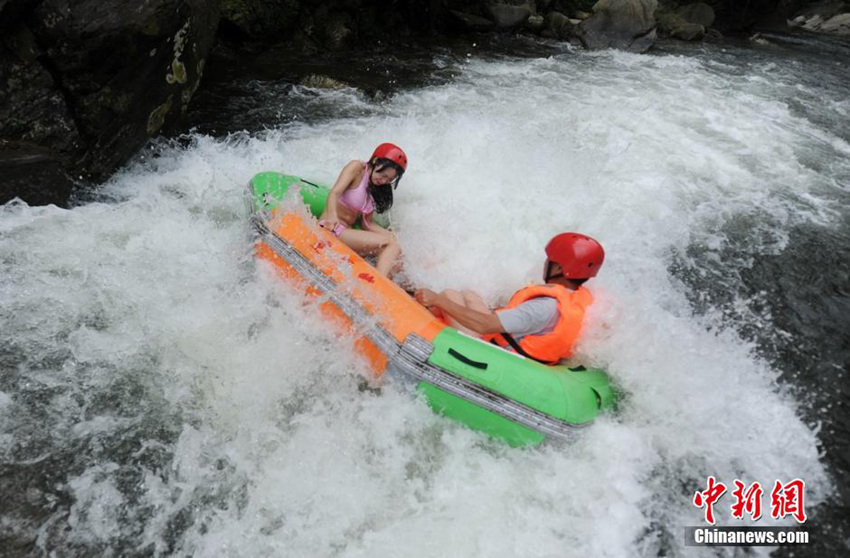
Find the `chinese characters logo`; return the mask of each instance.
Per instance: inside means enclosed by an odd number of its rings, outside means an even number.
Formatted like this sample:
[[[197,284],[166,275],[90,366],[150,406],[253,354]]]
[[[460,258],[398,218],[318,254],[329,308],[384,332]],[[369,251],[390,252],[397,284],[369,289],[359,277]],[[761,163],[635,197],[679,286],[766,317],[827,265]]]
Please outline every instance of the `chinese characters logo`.
[[[772,518],[778,520],[791,515],[798,523],[804,523],[806,519],[804,499],[805,495],[805,482],[800,479],[794,479],[784,484],[777,479],[770,493],[770,513]],[[730,509],[733,518],[742,519],[747,515],[757,522],[762,516],[762,501],[764,490],[759,482],[754,482],[750,486],[735,478],[734,483],[735,489],[730,493],[734,500]],[[704,518],[707,523],[714,525],[716,521],[714,507],[727,492],[727,486],[723,483],[716,480],[714,476],[708,476],[706,490],[694,492],[693,504],[698,508],[704,509]]]

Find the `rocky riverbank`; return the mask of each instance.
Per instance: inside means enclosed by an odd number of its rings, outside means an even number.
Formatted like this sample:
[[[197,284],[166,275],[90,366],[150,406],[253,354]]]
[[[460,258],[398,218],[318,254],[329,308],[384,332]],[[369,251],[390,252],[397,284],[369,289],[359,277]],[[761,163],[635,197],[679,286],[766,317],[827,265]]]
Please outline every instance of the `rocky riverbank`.
[[[0,0],[0,33],[3,37],[0,64],[0,203],[17,194],[30,203],[64,203],[75,181],[103,180],[126,162],[149,138],[179,122],[202,78],[206,58],[215,38],[219,20],[218,0],[158,0],[141,4],[116,2],[47,0]]]
[[[390,3],[374,0],[154,0],[139,5],[107,1],[31,0],[0,0],[0,204],[17,196],[32,204],[67,204],[74,185],[103,181],[129,160],[149,139],[163,132],[179,130],[216,44],[223,50],[258,53],[281,47],[303,59],[385,44],[416,44],[427,37],[472,34],[523,34],[570,42],[587,49],[614,48],[646,53],[659,37],[693,40],[749,31],[755,27],[778,28],[790,23],[812,31],[845,34],[850,30],[850,4],[836,0],[814,4],[799,0],[753,0],[744,6],[730,0],[690,3],[653,0],[403,0]]]

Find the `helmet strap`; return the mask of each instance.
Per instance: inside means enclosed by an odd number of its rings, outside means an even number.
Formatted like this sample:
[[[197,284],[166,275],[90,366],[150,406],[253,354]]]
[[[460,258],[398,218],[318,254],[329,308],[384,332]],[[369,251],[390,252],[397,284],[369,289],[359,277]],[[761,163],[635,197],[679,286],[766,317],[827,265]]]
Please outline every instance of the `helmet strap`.
[[[551,273],[553,263],[551,260],[547,260],[546,268],[544,276],[544,282],[547,283],[553,278],[564,277],[563,271],[556,275],[552,275],[552,271]]]

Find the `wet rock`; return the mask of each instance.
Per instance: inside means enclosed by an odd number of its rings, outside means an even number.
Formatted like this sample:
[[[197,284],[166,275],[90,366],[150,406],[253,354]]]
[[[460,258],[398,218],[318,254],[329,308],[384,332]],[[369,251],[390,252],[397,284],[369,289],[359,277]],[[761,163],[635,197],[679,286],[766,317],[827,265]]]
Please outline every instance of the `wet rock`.
[[[297,27],[301,5],[300,0],[220,0],[222,31],[236,33],[247,39],[266,42],[274,42],[282,40],[279,34],[291,32]]]
[[[770,47],[775,47],[777,46],[764,36],[760,33],[756,33],[748,38],[753,43],[761,46]]]
[[[705,28],[709,27],[714,23],[715,17],[714,11],[709,5],[702,2],[697,2],[679,7],[676,11],[677,15],[687,23],[700,25]]]
[[[544,17],[544,28],[540,35],[546,38],[550,38],[562,40],[568,40],[576,35],[576,24],[565,15],[559,12],[551,12]]]
[[[840,14],[831,18],[825,22],[819,27],[818,31],[831,34],[842,35],[850,35],[850,12],[846,13]]]
[[[535,32],[539,32],[543,30],[545,25],[545,17],[536,14],[529,17],[524,24],[524,28],[530,31]]]
[[[596,1],[597,0],[554,0],[551,10],[559,12],[573,19],[578,19],[577,14],[581,12],[586,12],[592,8]]]
[[[65,166],[65,172],[101,181],[123,164],[153,135],[179,121],[199,84],[218,23],[218,0],[152,0],[142,3],[87,0],[45,0],[28,3],[16,12],[18,21],[3,20],[3,26],[14,31],[5,35],[0,53],[0,69],[13,79],[0,80],[0,99],[4,99],[1,129],[4,138],[50,152],[50,160]]]
[[[840,1],[827,1],[812,6],[790,21],[791,25],[815,32],[841,36],[850,36],[850,2]]]
[[[96,174],[106,174],[125,161],[158,129],[151,130],[148,125],[153,112],[160,109],[169,98],[173,99],[171,107],[161,120],[162,126],[178,120],[200,81],[207,53],[211,47],[217,22],[217,4],[212,0],[160,0],[140,4],[105,4],[95,1],[45,0],[36,10],[33,31],[41,45],[46,45],[45,56],[71,107],[81,133],[91,146],[89,170]]]
[[[703,3],[694,3],[676,8],[668,6],[656,10],[656,18],[659,29],[668,36],[682,40],[690,41],[701,40],[706,34],[706,30],[714,21],[714,13],[711,7]]]
[[[706,30],[704,26],[699,24],[685,22],[681,22],[668,31],[671,36],[680,40],[691,41],[700,40],[705,36]]]
[[[344,89],[350,87],[349,85],[343,82],[327,76],[316,74],[311,74],[301,79],[299,83],[303,86],[320,89]]]
[[[65,169],[70,165],[68,161],[57,155],[55,151],[29,143],[0,141],[0,194],[0,203],[5,203],[17,197],[31,205],[42,205],[53,204],[63,207],[67,206],[75,182]]]
[[[24,142],[39,145],[51,146],[59,153],[71,154],[83,145],[77,126],[66,102],[63,92],[50,73],[38,60],[45,54],[37,45],[34,37],[28,28],[17,24],[8,34],[0,46],[0,74],[3,78],[0,82],[0,136],[8,141]]]
[[[354,25],[352,17],[346,12],[334,12],[326,18],[317,19],[319,30],[318,36],[323,45],[330,51],[341,50],[349,41],[353,37],[354,31]]]
[[[486,5],[485,11],[490,20],[492,20],[497,28],[510,28],[517,27],[526,22],[533,12],[533,7],[525,3],[518,5],[511,5],[503,3],[495,3]]]
[[[478,15],[454,10],[447,10],[452,17],[455,26],[467,31],[488,31],[495,28],[495,23],[488,19]]]
[[[657,7],[657,0],[600,0],[594,7],[594,15],[578,25],[577,34],[583,45],[592,50],[611,48],[636,52],[645,52],[653,46],[656,38],[656,24],[654,13]]]

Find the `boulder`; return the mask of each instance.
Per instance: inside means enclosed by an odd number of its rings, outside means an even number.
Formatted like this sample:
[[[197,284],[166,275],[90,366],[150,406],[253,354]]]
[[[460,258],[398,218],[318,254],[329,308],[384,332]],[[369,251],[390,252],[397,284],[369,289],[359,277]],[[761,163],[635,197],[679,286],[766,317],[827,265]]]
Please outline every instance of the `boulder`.
[[[677,8],[663,7],[656,11],[656,16],[658,27],[667,36],[688,41],[701,40],[706,34],[706,27],[714,22],[714,12],[707,4],[695,3]]]
[[[824,33],[840,35],[845,36],[850,35],[850,12],[834,16],[823,23],[818,30]]]
[[[553,12],[547,14],[544,19],[544,27],[541,33],[542,37],[563,40],[568,40],[576,35],[576,25],[565,15],[559,12]]]
[[[587,12],[591,10],[595,2],[594,0],[554,0],[551,9],[566,15],[572,19],[579,19],[578,14],[582,12]]]
[[[487,31],[491,30],[495,27],[495,23],[493,21],[478,15],[454,10],[447,10],[452,17],[452,22],[463,30],[470,31]]]
[[[75,183],[72,177],[68,175],[67,169],[69,162],[56,154],[53,150],[42,148],[34,144],[23,142],[11,142],[0,140],[0,203],[5,203],[17,197],[32,205],[44,205],[53,204],[63,207],[68,205],[71,193]]]
[[[653,46],[656,38],[656,24],[654,13],[657,7],[657,0],[599,0],[593,9],[595,14],[578,25],[577,34],[585,48],[595,50],[611,48],[636,52],[645,52]]]
[[[0,32],[6,32],[12,25],[17,23],[22,15],[33,8],[38,4],[39,0],[0,0]]]
[[[316,24],[318,31],[318,36],[321,42],[327,49],[335,51],[340,50],[351,40],[354,34],[353,30],[355,26],[352,17],[345,11],[330,13],[327,17],[316,18]]]
[[[545,25],[545,17],[536,14],[529,17],[524,24],[524,28],[529,30],[533,32],[539,32],[543,30]]]
[[[761,46],[768,47],[776,47],[777,45],[773,43],[762,35],[761,33],[756,33],[748,38],[750,41]]]
[[[299,84],[307,87],[319,89],[343,89],[352,87],[343,82],[327,76],[318,74],[311,74],[304,77],[299,81]]]
[[[45,53],[37,44],[35,38],[27,27],[20,24],[10,30],[0,46],[0,74],[3,78],[0,82],[0,137],[9,142],[20,142],[36,145],[50,146],[58,153],[70,154],[85,145],[62,90],[46,67],[39,60]]]
[[[843,36],[850,36],[850,2],[830,0],[813,5],[796,17],[791,20],[791,25],[815,32]]]
[[[497,28],[512,28],[517,27],[526,22],[533,12],[533,7],[527,4],[512,5],[501,3],[492,3],[485,6],[485,12],[489,19],[492,20]]]
[[[280,34],[290,32],[297,26],[301,5],[300,0],[220,0],[222,30],[236,33],[246,39],[262,42],[276,42],[281,40]]]
[[[714,23],[715,17],[714,11],[708,4],[701,2],[697,2],[679,7],[676,12],[685,22],[700,25],[705,28],[709,27]]]
[[[46,160],[65,165],[66,173],[102,180],[127,161],[151,137],[180,120],[199,84],[218,23],[218,0],[150,0],[142,3],[95,0],[45,0],[30,3],[18,11],[19,19],[13,22],[4,19],[3,26],[14,31],[4,35],[0,52],[0,71],[12,78],[0,80],[1,131],[3,138],[40,154]]]
[[[67,170],[73,166],[71,154],[81,151],[84,146],[72,114],[68,110],[63,93],[47,70],[40,64],[38,57],[44,55],[28,28],[19,24],[10,29],[0,45],[0,138],[0,205],[18,196],[32,205],[56,204],[62,206],[67,205],[74,182]]]
[[[688,41],[694,41],[702,39],[706,35],[706,30],[704,26],[699,24],[684,22],[683,22],[675,26],[668,31],[671,36],[678,39]]]

